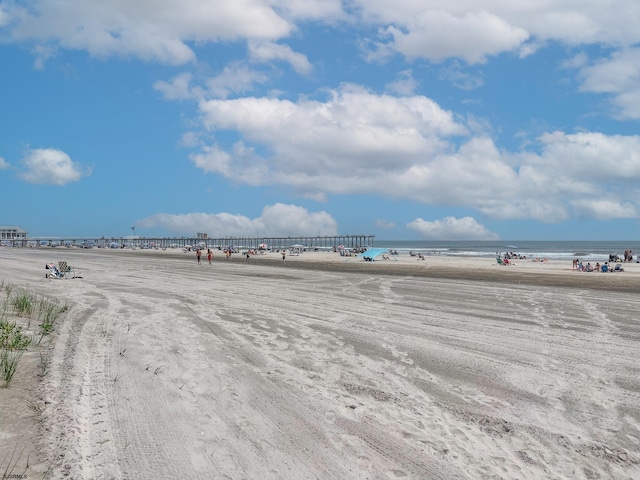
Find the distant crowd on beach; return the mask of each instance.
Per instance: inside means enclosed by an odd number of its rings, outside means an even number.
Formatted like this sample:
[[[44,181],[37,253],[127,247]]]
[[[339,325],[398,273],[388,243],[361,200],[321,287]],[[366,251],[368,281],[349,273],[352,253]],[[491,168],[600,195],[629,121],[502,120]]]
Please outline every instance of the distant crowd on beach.
[[[610,254],[608,261],[601,265],[598,261],[594,266],[589,261],[585,264],[579,259],[574,259],[572,265],[572,269],[585,272],[621,272],[625,269],[620,265],[624,262],[632,264],[634,255],[633,251],[629,249],[624,252],[623,258],[616,254]],[[640,263],[640,258],[636,258],[636,263]]]
[[[578,271],[589,272],[623,272],[624,268],[621,266],[621,262],[619,262],[612,264],[605,262],[601,265],[598,261],[594,266],[589,261],[585,264],[578,259],[573,260],[573,269]]]

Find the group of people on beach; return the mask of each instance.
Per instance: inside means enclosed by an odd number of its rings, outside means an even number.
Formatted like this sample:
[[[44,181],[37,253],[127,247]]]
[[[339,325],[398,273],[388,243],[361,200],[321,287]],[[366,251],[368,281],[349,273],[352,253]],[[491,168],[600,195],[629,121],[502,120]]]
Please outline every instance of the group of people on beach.
[[[198,265],[202,264],[201,263],[202,250],[198,247],[196,250],[196,256]],[[213,254],[212,250],[208,248],[207,251],[207,257],[209,265],[212,265]]]
[[[584,272],[620,272],[625,271],[618,262],[613,267],[609,262],[605,262],[602,265],[598,262],[596,262],[595,266],[591,265],[588,261],[586,265],[578,259],[573,259],[573,269]]]
[[[196,254],[197,264],[201,266],[202,249],[196,248]],[[213,255],[213,251],[208,248],[207,251],[207,258],[209,265],[212,265]],[[224,251],[227,260],[231,260],[231,255],[232,253],[230,249],[225,249]],[[246,261],[248,262],[251,254],[255,254],[255,251],[246,251]],[[282,252],[282,261],[285,262],[286,258],[286,252],[284,249]]]
[[[506,252],[503,257],[503,259],[511,260],[514,259],[520,259],[520,260],[528,258],[525,255],[519,254],[512,252]],[[500,252],[498,252],[498,255],[500,255]]]

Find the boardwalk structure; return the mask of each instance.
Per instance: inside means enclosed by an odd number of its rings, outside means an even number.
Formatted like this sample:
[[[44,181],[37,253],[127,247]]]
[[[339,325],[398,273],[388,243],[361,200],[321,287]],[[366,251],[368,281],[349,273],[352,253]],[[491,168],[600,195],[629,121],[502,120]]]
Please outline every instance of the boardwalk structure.
[[[210,248],[222,250],[232,247],[238,249],[257,249],[266,244],[266,248],[276,250],[288,249],[293,245],[303,245],[305,250],[309,251],[318,250],[336,250],[341,246],[345,248],[369,248],[373,246],[375,235],[355,235],[319,236],[256,237],[220,237],[216,238],[207,236],[187,237],[133,237],[69,238],[48,238],[44,237],[20,239],[13,244],[17,246],[44,247],[51,246],[63,246],[80,247],[87,245],[98,247],[106,247],[117,246],[123,248],[183,248],[204,242]]]
[[[5,241],[22,240],[27,238],[28,233],[20,227],[16,226],[0,226],[0,240]]]

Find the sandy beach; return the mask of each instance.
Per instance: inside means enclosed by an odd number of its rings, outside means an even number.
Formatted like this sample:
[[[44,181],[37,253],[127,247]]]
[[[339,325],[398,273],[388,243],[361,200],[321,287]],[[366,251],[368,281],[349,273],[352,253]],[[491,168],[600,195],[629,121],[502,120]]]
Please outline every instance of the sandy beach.
[[[625,272],[604,274],[573,271],[569,263],[516,260],[513,266],[500,266],[492,259],[429,256],[423,261],[407,256],[372,262],[327,252],[308,252],[282,260],[278,253],[228,259],[216,250],[213,265],[197,265],[194,254],[171,250],[37,249],[0,248],[0,281],[69,305],[50,337],[50,363],[46,375],[37,376],[38,350],[28,350],[9,389],[0,389],[0,471],[25,478],[118,479],[596,479],[640,479],[640,264],[623,264]],[[81,278],[46,279],[45,263],[67,261]]]

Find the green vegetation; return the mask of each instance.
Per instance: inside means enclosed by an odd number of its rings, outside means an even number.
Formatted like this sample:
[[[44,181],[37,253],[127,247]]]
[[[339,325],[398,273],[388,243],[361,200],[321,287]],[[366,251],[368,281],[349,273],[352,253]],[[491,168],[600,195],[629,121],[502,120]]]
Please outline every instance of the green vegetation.
[[[33,311],[34,307],[34,299],[32,295],[25,291],[20,291],[13,299],[13,306],[15,311],[17,315],[22,316],[31,315]]]
[[[10,285],[2,282],[0,287],[5,293],[5,298],[0,300],[0,379],[4,388],[9,387],[17,370],[20,360],[27,349],[34,344],[39,346],[43,338],[54,330],[55,324],[60,315],[69,308],[65,305],[61,305],[56,301],[37,296],[24,290],[16,290]],[[49,362],[49,353],[44,354],[40,353],[42,375],[46,374]],[[35,331],[30,330],[32,320],[38,321],[39,330]]]
[[[17,325],[16,323],[0,322],[0,349],[9,351],[24,350],[31,344],[31,337],[25,333],[23,331],[22,327]]]

